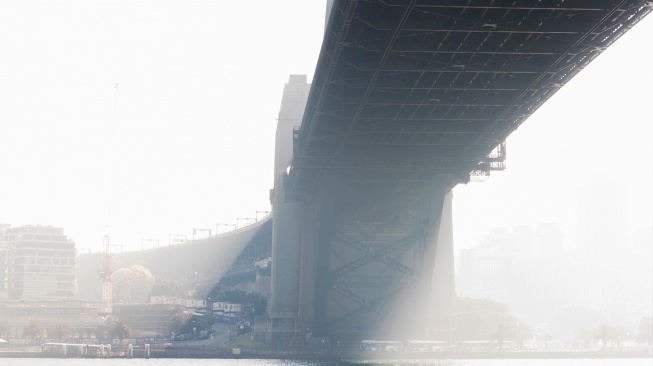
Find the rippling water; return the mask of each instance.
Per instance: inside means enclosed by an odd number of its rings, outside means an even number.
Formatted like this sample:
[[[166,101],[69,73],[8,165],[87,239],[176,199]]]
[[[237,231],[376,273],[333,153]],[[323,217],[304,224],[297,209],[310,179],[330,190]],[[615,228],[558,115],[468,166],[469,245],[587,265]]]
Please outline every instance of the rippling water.
[[[427,366],[651,366],[653,360],[649,359],[583,359],[563,360],[557,359],[517,360],[513,359],[507,360],[494,359],[490,360],[411,360],[327,361],[277,360],[230,359],[119,359],[115,358],[110,360],[102,359],[50,359],[0,358],[0,365],[5,366],[92,366],[104,364],[108,365],[141,366],[184,366],[188,365],[199,366],[322,366],[335,366],[339,365],[348,366]]]

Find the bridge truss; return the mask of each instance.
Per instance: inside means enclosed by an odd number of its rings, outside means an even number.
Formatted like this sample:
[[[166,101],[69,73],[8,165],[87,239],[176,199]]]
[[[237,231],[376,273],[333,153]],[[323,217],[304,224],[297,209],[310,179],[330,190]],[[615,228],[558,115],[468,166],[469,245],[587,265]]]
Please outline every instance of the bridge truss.
[[[294,157],[284,183],[287,198],[304,203],[313,227],[304,230],[304,240],[315,243],[312,266],[302,265],[302,276],[314,282],[310,297],[303,290],[302,301],[311,298],[313,311],[310,315],[316,333],[327,336],[348,334],[378,334],[386,323],[389,329],[414,328],[425,311],[421,308],[438,278],[436,254],[442,244],[440,228],[445,194],[457,184],[468,182],[470,175],[488,175],[490,170],[505,168],[505,139],[560,88],[631,27],[651,11],[650,3],[642,0],[502,0],[486,1],[464,0],[346,0],[334,2],[301,127],[294,132]]]

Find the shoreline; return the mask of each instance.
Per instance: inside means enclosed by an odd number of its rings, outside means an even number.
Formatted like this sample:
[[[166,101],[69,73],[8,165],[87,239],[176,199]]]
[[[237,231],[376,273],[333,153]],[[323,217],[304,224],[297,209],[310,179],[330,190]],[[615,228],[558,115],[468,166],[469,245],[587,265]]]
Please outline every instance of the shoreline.
[[[200,349],[170,349],[168,350],[157,350],[150,353],[150,358],[165,359],[252,359],[281,359],[304,360],[347,360],[430,359],[558,359],[620,359],[653,358],[652,354],[648,351],[490,351],[468,352],[399,352],[365,353],[357,352],[353,353],[335,352],[330,353],[286,352],[260,352],[242,349],[238,355],[222,350]],[[0,358],[63,358],[55,353],[30,352],[0,352]],[[119,355],[110,358],[126,358],[125,356]],[[65,358],[82,358],[72,355]],[[134,355],[134,359],[145,357]],[[84,357],[91,359],[100,357]]]
[[[598,351],[582,351],[578,352],[558,351],[517,351],[459,352],[399,352],[365,353],[358,352],[352,353],[335,353],[273,352],[260,352],[248,351],[243,349],[239,355],[222,352],[217,353],[207,352],[185,352],[167,351],[152,353],[151,358],[231,358],[254,359],[284,359],[333,360],[356,360],[411,359],[615,359],[638,358],[653,358],[651,354],[647,351],[610,352]]]

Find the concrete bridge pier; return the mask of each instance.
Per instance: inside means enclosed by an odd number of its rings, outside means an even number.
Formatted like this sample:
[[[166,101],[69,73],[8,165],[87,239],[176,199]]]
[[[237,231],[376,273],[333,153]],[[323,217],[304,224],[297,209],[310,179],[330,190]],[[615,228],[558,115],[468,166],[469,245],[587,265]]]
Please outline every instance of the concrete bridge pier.
[[[430,292],[429,307],[430,317],[428,336],[440,340],[450,340],[455,310],[456,297],[455,288],[454,249],[452,210],[453,194],[451,190],[444,196],[443,208],[439,230],[432,282]]]
[[[287,199],[284,187],[284,174],[292,160],[293,152],[293,130],[300,125],[303,115],[310,86],[307,82],[305,75],[291,75],[284,88],[277,126],[275,142],[274,188],[271,192],[270,197],[273,212],[272,245],[272,264],[271,297],[268,304],[266,342],[282,342],[287,345],[295,331],[298,319],[302,244],[302,203]]]
[[[302,264],[302,236],[301,203],[282,202],[284,193],[281,189],[274,193],[279,196],[274,213],[273,230],[272,261],[272,276],[271,297],[267,312],[268,322],[266,338],[266,343],[281,342],[287,345],[295,332],[299,306],[299,298]]]
[[[311,209],[308,205],[302,218],[304,233],[302,248],[302,294],[299,307],[307,310],[302,314],[304,320],[310,319],[310,295],[313,290],[312,327],[308,326],[314,336],[331,338],[332,342],[362,339],[425,338],[439,319],[445,319],[449,316],[454,299],[453,276],[453,254],[451,228],[451,179],[444,177],[408,183],[404,181],[371,184],[360,177],[354,179],[348,174],[331,172],[323,174]]]
[[[275,213],[279,232],[273,245],[273,292],[268,314],[268,342],[282,342],[290,349],[303,350],[309,336],[345,344],[363,339],[447,339],[455,302],[452,221],[452,188],[455,184],[450,176],[438,176],[411,182],[395,181],[370,185],[367,180],[334,170],[322,172],[314,195],[299,202],[284,202]]]
[[[453,194],[451,190],[436,192],[435,197],[431,211],[433,220],[430,224],[430,230],[426,232],[425,241],[426,245],[420,279],[420,287],[417,296],[413,336],[423,339],[449,340],[453,317],[455,312],[455,289],[452,206]]]

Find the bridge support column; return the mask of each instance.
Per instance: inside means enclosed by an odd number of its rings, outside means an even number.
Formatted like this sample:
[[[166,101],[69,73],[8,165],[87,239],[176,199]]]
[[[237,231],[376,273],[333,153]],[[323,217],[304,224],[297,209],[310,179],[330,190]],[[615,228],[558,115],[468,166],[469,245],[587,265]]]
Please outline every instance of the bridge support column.
[[[295,330],[295,320],[298,314],[300,283],[302,236],[301,218],[302,214],[302,204],[287,199],[284,184],[284,174],[292,159],[293,151],[293,130],[301,124],[305,105],[310,86],[306,81],[306,75],[291,75],[289,82],[285,85],[277,124],[274,175],[274,188],[271,193],[272,208],[274,216],[272,234],[272,263],[271,296],[268,306],[268,318],[266,342],[282,342],[287,345]]]
[[[429,318],[432,319],[429,323],[429,336],[441,340],[450,340],[453,317],[455,316],[455,305],[456,297],[455,293],[453,233],[452,206],[453,194],[450,190],[444,197],[443,206],[437,242],[437,245],[429,305]]]
[[[315,245],[315,238],[318,225],[317,220],[316,205],[309,203],[302,204],[302,222],[301,253],[300,292],[299,305],[295,332],[308,333],[312,325],[315,269],[314,251]]]
[[[433,284],[439,242],[440,230],[443,214],[444,203],[448,188],[440,182],[436,180],[431,188],[430,195],[430,205],[427,209],[427,216],[424,237],[424,247],[421,259],[420,274],[415,295],[415,304],[412,336],[421,339],[425,338],[428,327],[428,321],[431,317],[430,303],[432,286]]]
[[[312,261],[314,264],[314,302],[313,311],[314,309],[313,333],[318,336],[323,337],[328,336],[327,303],[327,297],[331,285],[330,281],[331,277],[330,268],[331,247],[334,230],[334,212],[335,192],[337,184],[335,173],[327,172],[323,178],[320,191],[318,191],[314,206],[316,211],[316,230],[313,239],[314,250]]]
[[[432,188],[431,205],[426,223],[427,227],[424,238],[425,245],[420,273],[414,318],[413,337],[428,338],[448,339],[448,333],[449,321],[453,315],[453,308],[455,304],[452,211],[452,198],[451,185],[446,182],[436,182]]]
[[[271,298],[268,308],[268,324],[266,338],[266,342],[271,343],[283,342],[285,345],[289,342],[295,330],[295,320],[298,313],[301,264],[301,205],[297,203],[278,202],[276,206],[273,225],[272,268],[272,275]],[[275,194],[283,195],[283,192],[276,191]]]
[[[370,185],[365,174],[326,173],[321,175],[312,210],[306,210],[302,251],[302,292],[300,309],[308,309],[309,283],[313,280],[314,285],[312,335],[352,342],[357,338],[390,339],[425,338],[430,324],[434,322],[435,303],[449,303],[453,298],[453,257],[451,227],[451,188],[455,184],[451,176],[439,176],[430,179],[396,180],[394,176],[389,176],[387,181]],[[310,314],[310,311],[300,310],[300,314]]]

